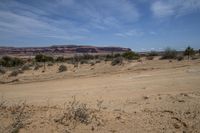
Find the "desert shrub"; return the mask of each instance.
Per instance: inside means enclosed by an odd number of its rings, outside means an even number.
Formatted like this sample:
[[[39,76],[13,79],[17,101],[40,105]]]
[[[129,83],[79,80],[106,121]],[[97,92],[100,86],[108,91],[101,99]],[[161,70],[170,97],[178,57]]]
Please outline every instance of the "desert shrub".
[[[153,60],[154,58],[154,56],[147,56],[146,59],[149,60]]]
[[[48,63],[47,66],[53,66],[53,63]]]
[[[60,56],[56,58],[56,61],[59,62],[64,62],[66,59],[64,57]]]
[[[138,54],[134,52],[130,51],[123,53],[122,56],[123,57],[126,59],[131,60],[136,60],[140,58]]]
[[[9,56],[5,56],[1,58],[0,61],[0,65],[4,66],[5,67],[13,67],[20,66],[24,64],[24,61],[21,59],[14,57],[14,58]]]
[[[57,119],[55,119],[55,122],[59,122],[59,123],[68,125],[72,124],[73,128],[75,128],[78,121],[79,122],[87,125],[88,124],[92,122],[92,120],[93,116],[91,111],[88,109],[86,104],[80,103],[74,98],[74,100],[67,105],[67,107],[61,117]]]
[[[78,68],[79,63],[78,65],[78,63],[74,63],[74,68]]]
[[[176,59],[177,55],[177,51],[173,49],[169,48],[166,48],[166,49],[163,54],[161,58],[162,59]]]
[[[35,58],[36,62],[44,62],[45,60],[45,55],[39,54],[35,56]]]
[[[184,54],[184,55],[188,56],[188,60],[189,58],[190,57],[192,56],[196,54],[195,53],[194,49],[189,46],[185,49]]]
[[[95,56],[88,54],[84,54],[82,57],[83,59],[88,60],[92,60],[96,57]],[[81,58],[81,57],[80,56],[80,58]]]
[[[22,71],[30,70],[30,66],[28,64],[24,64],[26,65],[23,65],[21,69],[22,69]]]
[[[118,58],[113,59],[111,63],[112,66],[119,65],[121,65],[123,62],[123,58],[122,57],[118,57]]]
[[[44,66],[40,64],[39,64],[35,64],[34,70],[38,70],[40,68]]]
[[[104,61],[112,61],[113,59],[113,55],[109,54],[107,54],[104,59]]]
[[[87,64],[90,63],[86,60],[82,60],[81,59],[80,64]]]
[[[180,61],[181,61],[185,58],[182,56],[177,56],[177,60]]]
[[[8,108],[8,109],[11,113],[12,119],[12,123],[9,127],[9,129],[8,129],[10,133],[16,133],[20,132],[20,129],[24,127],[26,124],[25,120],[26,122],[26,120],[29,116],[30,115],[26,109],[27,106],[25,102],[22,102],[24,103],[20,103],[19,105],[13,105],[9,107]]]
[[[198,59],[198,56],[194,56],[193,55],[192,60],[194,60]]]
[[[0,67],[0,74],[5,74],[6,72],[6,70],[2,67]]]
[[[90,65],[93,66],[96,64],[93,62],[91,62]]]
[[[20,73],[22,73],[18,70],[13,70],[9,75],[9,77],[14,77],[18,75]]]
[[[101,63],[101,60],[97,60],[96,63]]]
[[[62,72],[67,71],[67,67],[64,65],[60,65],[59,68],[59,72]]]
[[[122,55],[118,53],[116,53],[115,55],[114,53],[114,58],[120,57]]]
[[[152,51],[147,55],[150,56],[158,56],[158,53],[156,51]]]
[[[50,56],[48,56],[41,54],[39,54],[35,56],[35,61],[38,62],[54,62],[54,58]]]

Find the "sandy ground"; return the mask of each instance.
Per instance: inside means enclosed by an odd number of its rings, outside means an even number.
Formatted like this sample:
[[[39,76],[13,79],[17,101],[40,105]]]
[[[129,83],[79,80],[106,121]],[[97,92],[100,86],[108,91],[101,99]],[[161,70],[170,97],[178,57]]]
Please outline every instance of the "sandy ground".
[[[10,132],[16,126],[12,126],[18,113],[23,106],[23,111],[24,117],[20,118],[23,126],[19,127],[19,132],[86,132],[116,133],[151,132],[153,133],[158,132],[178,132],[182,133],[193,132],[200,132],[200,60],[182,61],[155,60],[149,61],[145,61],[139,62],[127,62],[121,66],[111,66],[109,62],[102,62],[92,66],[86,64],[82,65],[78,68],[73,68],[73,66],[67,64],[68,68],[67,72],[57,73],[58,65],[48,67],[46,73],[41,73],[42,70],[35,71],[31,70],[25,72],[25,73],[13,78],[8,77],[5,75],[0,77],[0,81],[2,81],[6,84],[0,84],[0,93],[2,96],[1,101],[7,101],[0,105],[1,110],[0,121],[0,132]],[[56,120],[66,113],[67,115],[65,106],[69,101],[73,101],[74,96],[78,102],[86,104],[89,111],[89,115],[96,118],[87,123],[77,120],[75,125],[70,119],[67,123]],[[6,83],[6,82],[14,80],[16,77],[18,82]],[[20,103],[25,100],[26,106]]]

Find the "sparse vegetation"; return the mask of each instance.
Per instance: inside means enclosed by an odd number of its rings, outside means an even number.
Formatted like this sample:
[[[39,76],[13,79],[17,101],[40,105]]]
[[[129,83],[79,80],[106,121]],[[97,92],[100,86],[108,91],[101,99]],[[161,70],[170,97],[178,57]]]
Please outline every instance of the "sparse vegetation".
[[[177,60],[180,61],[181,61],[185,58],[183,56],[179,55],[178,57],[177,55]]]
[[[35,56],[35,61],[38,62],[54,62],[54,58],[50,56],[48,56],[41,54],[39,54]]]
[[[25,63],[24,62],[22,59],[14,57],[15,58],[8,56],[3,56],[0,60],[0,65],[4,67],[14,67],[21,66]]]
[[[59,72],[62,72],[67,71],[67,67],[64,65],[60,65],[59,68]]]
[[[1,67],[0,68],[0,74],[5,74],[6,72],[5,68]]]
[[[18,75],[20,72],[21,74],[20,70],[13,70],[9,75],[9,77],[13,77]]]
[[[37,70],[43,66],[41,65],[37,63],[38,64],[35,64],[34,70]]]
[[[122,57],[126,58],[124,59],[133,60],[137,60],[141,57],[138,56],[140,55],[134,52],[130,51],[128,52],[126,52],[122,54]]]
[[[53,66],[55,64],[51,63],[48,63],[47,66]]]
[[[151,57],[152,56],[158,56],[158,53],[156,51],[152,51],[147,55]]]
[[[153,60],[154,58],[154,56],[147,56],[146,59],[149,60]]]
[[[96,64],[93,62],[91,62],[90,65],[93,66]]]
[[[114,59],[113,60],[111,63],[112,66],[119,65],[121,65],[123,62],[123,58],[122,57],[118,57]]]
[[[30,66],[28,64],[24,64],[26,65],[23,65],[21,69],[22,69],[22,71],[30,70]]]
[[[39,54],[35,56],[35,61],[38,62],[43,62],[43,68],[44,66],[43,72],[45,72],[46,68],[46,62],[54,62],[54,58],[50,56],[48,56],[41,54]]]
[[[97,117],[97,111],[89,108],[88,109],[87,104],[81,103],[79,101],[78,102],[74,96],[72,101],[68,103],[66,108],[65,108],[63,113],[62,114],[59,118],[54,119],[55,122],[60,124],[63,125],[67,125],[69,130],[75,129],[78,124],[82,124],[86,125],[91,124],[93,121],[98,124],[96,125],[99,126],[103,123],[102,122],[101,118]],[[100,106],[98,107],[101,107],[101,103]]]
[[[177,55],[177,51],[173,49],[169,48],[166,48],[161,58],[162,59],[176,59]]]
[[[62,56],[60,56],[56,58],[56,62],[64,62],[66,59]]]
[[[194,49],[189,46],[185,49],[184,54],[184,55],[188,56],[188,61],[189,59],[189,58],[195,54],[195,53]]]

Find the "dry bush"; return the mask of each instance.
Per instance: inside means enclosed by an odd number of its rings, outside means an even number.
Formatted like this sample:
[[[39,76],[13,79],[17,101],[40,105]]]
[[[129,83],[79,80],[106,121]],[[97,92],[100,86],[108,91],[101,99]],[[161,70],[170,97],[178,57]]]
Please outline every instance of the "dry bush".
[[[91,62],[90,65],[93,66],[96,64],[93,62]]]
[[[30,70],[30,66],[28,64],[24,64],[26,65],[23,65],[21,69],[22,69],[22,71]]]
[[[36,63],[34,70],[38,70],[39,68],[43,67],[43,65],[37,64]]]
[[[185,58],[182,56],[177,56],[177,60],[180,61],[181,61]]]
[[[4,117],[8,118],[8,115],[11,119],[11,121],[5,125],[0,125],[3,132],[16,133],[18,133],[20,129],[24,127],[26,125],[26,121],[30,114],[26,111],[25,110],[26,106],[27,107],[25,102],[20,103],[13,105],[7,105],[5,104],[5,100],[2,102],[1,100],[0,104],[0,108],[2,112],[4,112],[3,118]]]
[[[59,72],[62,72],[67,71],[67,67],[64,65],[60,65],[59,68]]]
[[[196,60],[200,58],[198,56],[194,56],[193,55],[192,60]]]
[[[88,64],[90,62],[87,60],[82,60],[81,59],[80,64]]]
[[[97,123],[98,126],[103,124],[101,123],[103,123],[100,117],[97,116],[96,111],[98,110],[93,110],[87,107],[87,105],[78,101],[77,101],[75,97],[73,97],[73,101],[72,101],[67,104],[65,103],[66,106],[62,114],[62,116],[57,119],[54,119],[55,122],[72,128],[72,129],[76,128],[77,124],[83,124],[87,125],[92,123],[93,121]],[[98,105],[100,112],[102,102],[100,101]]]
[[[27,113],[25,113],[25,109],[26,105],[24,101],[20,106],[20,104],[18,105],[14,105],[10,107],[11,113],[13,115],[12,120],[13,118],[13,122],[10,126],[10,132],[13,133],[18,133],[20,129],[24,127],[25,126],[24,122],[27,116],[26,117]]]
[[[74,63],[74,68],[78,68],[78,63]]]
[[[6,70],[2,67],[0,67],[0,74],[5,74],[6,72]]]
[[[101,60],[97,60],[96,63],[101,63]]]
[[[47,66],[53,66],[55,64],[51,63],[48,63]]]
[[[146,59],[149,60],[153,60],[154,58],[154,56],[147,56]]]
[[[118,57],[114,59],[113,60],[111,63],[112,66],[118,65],[122,65],[123,63],[123,58],[122,57]]]
[[[13,70],[9,75],[9,77],[15,77],[20,73],[22,72],[19,70]]]
[[[166,48],[161,58],[159,59],[176,59],[177,55],[177,51],[173,49],[169,48]]]

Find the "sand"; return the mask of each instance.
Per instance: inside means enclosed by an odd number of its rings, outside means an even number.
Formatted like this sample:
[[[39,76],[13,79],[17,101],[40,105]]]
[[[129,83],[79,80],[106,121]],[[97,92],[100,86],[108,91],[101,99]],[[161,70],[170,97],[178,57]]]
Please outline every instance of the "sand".
[[[36,71],[30,70],[16,77],[1,76],[0,79],[4,84],[0,84],[0,93],[6,102],[5,106],[1,107],[2,113],[0,119],[1,124],[0,132],[10,132],[12,128],[17,128],[8,125],[13,123],[13,116],[11,107],[14,105],[20,105],[20,102],[25,101],[26,105],[24,110],[26,117],[22,118],[23,122],[23,126],[19,128],[19,132],[69,132],[86,133],[90,132],[113,133],[154,132],[200,132],[200,60],[171,61],[154,59],[156,60],[144,60],[141,62],[134,61],[130,62],[126,62],[121,66],[111,66],[109,62],[102,62],[92,66],[85,64],[75,68],[71,65],[65,64],[68,68],[68,72],[58,73],[57,71],[60,64],[52,66],[48,66],[46,72],[42,73],[41,69]],[[88,124],[77,120],[74,127],[73,121],[68,121],[68,124],[62,122],[58,122],[56,119],[63,116],[66,110],[65,106],[69,101],[73,101],[73,97],[81,103],[85,103],[90,111],[89,115],[95,115],[96,120],[91,120]],[[17,82],[6,83],[17,79]],[[20,111],[15,109],[16,113]]]

